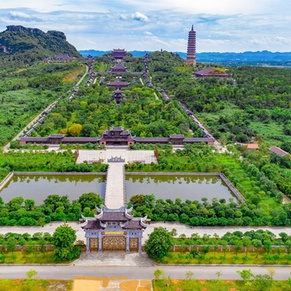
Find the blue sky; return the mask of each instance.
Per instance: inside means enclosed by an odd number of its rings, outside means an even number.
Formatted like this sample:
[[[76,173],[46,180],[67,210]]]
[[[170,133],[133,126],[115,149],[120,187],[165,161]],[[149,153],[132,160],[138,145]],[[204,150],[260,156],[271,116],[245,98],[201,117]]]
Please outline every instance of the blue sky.
[[[78,50],[87,49],[110,50],[114,48],[124,48],[128,50],[151,50],[186,51],[188,31],[193,23],[197,36],[197,52],[234,52],[268,50],[273,51],[291,51],[291,0],[285,0],[143,0],[24,0],[2,0],[0,4],[0,31],[4,31],[7,25],[20,25],[39,28],[44,31],[53,30],[59,30],[65,33],[69,42],[73,44]]]

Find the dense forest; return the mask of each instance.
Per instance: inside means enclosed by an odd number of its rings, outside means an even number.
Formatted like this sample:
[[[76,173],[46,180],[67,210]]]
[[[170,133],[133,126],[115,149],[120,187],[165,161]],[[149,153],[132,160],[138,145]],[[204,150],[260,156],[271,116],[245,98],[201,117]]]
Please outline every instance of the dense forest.
[[[84,67],[80,62],[73,62],[71,63],[53,63],[49,64],[41,63],[25,68],[17,69],[13,73],[9,73],[4,70],[0,72],[0,132],[0,146],[3,146],[19,133],[36,115],[40,113],[50,104],[58,99],[67,97],[68,91],[74,86],[77,76],[83,73]]]

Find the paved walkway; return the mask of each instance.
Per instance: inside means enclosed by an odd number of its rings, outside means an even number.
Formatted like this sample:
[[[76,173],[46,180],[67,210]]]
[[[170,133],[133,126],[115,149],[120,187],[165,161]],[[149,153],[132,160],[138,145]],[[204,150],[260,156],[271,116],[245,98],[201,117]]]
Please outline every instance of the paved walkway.
[[[87,252],[82,252],[80,258],[72,263],[75,266],[97,266],[95,265],[102,266],[138,266],[143,267],[156,266],[148,257],[145,253],[140,254],[138,253],[113,252],[105,252],[107,251],[101,253],[97,252],[85,253]]]
[[[114,163],[110,163],[107,172],[106,186],[105,197],[105,205],[110,209],[118,209],[123,206],[124,206],[125,202],[124,195],[124,163],[121,163],[118,162]]]
[[[113,157],[121,157],[125,159],[125,163],[130,162],[134,162],[139,161],[145,163],[157,162],[154,153],[154,151],[150,150],[131,150],[127,147],[122,148],[106,147],[106,150],[80,150],[79,152],[79,156],[77,160],[77,163],[82,163],[85,161],[91,162],[102,161],[107,164],[109,159]]]

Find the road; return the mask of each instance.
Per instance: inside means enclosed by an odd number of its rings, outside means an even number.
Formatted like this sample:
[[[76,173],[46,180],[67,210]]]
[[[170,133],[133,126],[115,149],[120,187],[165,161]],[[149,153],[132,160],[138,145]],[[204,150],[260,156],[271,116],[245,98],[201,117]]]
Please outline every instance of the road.
[[[222,272],[221,279],[229,280],[240,279],[240,276],[235,272],[238,270],[251,269],[254,275],[261,274],[268,274],[266,267],[253,267],[245,266],[243,267],[235,266],[173,266],[139,267],[135,266],[130,267],[126,266],[57,266],[1,266],[0,269],[1,279],[5,278],[9,279],[26,278],[26,271],[33,269],[37,271],[37,276],[34,278],[53,279],[73,279],[77,276],[104,277],[109,278],[124,276],[128,279],[153,279],[153,274],[156,269],[164,270],[166,276],[169,276],[173,279],[184,279],[187,271],[193,271],[195,279],[217,279],[216,272]],[[287,267],[272,267],[275,271],[274,280],[285,280],[290,277],[291,267],[285,266]]]

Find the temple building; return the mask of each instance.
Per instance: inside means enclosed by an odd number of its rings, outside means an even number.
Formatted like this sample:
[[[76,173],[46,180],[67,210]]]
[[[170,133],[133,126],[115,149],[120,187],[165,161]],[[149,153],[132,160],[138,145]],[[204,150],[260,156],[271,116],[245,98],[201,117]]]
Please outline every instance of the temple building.
[[[142,240],[143,232],[147,227],[146,218],[135,218],[130,213],[132,209],[127,209],[125,206],[118,209],[109,209],[102,205],[101,209],[95,207],[98,213],[92,218],[82,217],[83,221],[81,226],[85,232],[86,244],[86,252],[96,251],[100,252],[107,251],[114,251],[137,252],[142,253]]]
[[[117,91],[117,89],[120,89],[126,87],[130,86],[129,85],[129,84],[130,83],[121,81],[121,77],[116,77],[115,81],[110,82],[109,81],[108,86],[115,87]]]
[[[125,130],[121,127],[113,127],[109,130],[105,130],[100,141],[100,145],[110,145],[129,146],[134,144],[135,143],[130,131],[126,130]]]
[[[127,52],[123,49],[113,49],[112,54],[111,52],[112,57],[116,58],[114,59],[117,60],[122,60],[127,54]]]
[[[126,67],[122,66],[124,65],[120,63],[117,63],[111,68],[110,73],[114,74],[118,74],[127,72],[127,71]]]
[[[223,69],[219,68],[215,68],[207,67],[202,70],[195,72],[195,76],[198,78],[207,78],[211,77],[224,78],[230,78],[232,75],[225,72]]]
[[[111,100],[115,100],[118,104],[122,101],[123,101],[124,95],[123,95],[121,90],[119,89],[117,89],[112,96]]]
[[[121,127],[113,127],[109,130],[105,130],[101,137],[67,137],[64,135],[59,134],[57,135],[51,135],[48,137],[29,137],[27,136],[20,138],[20,144],[23,145],[31,143],[40,144],[83,144],[90,143],[94,144],[99,143],[99,145],[110,146],[116,145],[117,146],[128,146],[132,145],[136,143],[151,144],[164,144],[171,143],[174,145],[182,145],[186,143],[205,143],[209,145],[214,145],[215,139],[204,132],[202,137],[194,137],[188,138],[181,134],[173,134],[166,137],[136,137],[132,136],[130,130],[125,130]]]
[[[193,24],[192,26],[192,28],[189,32],[188,37],[187,56],[186,59],[186,64],[189,65],[194,65],[192,66],[196,67],[196,32],[193,28]]]

